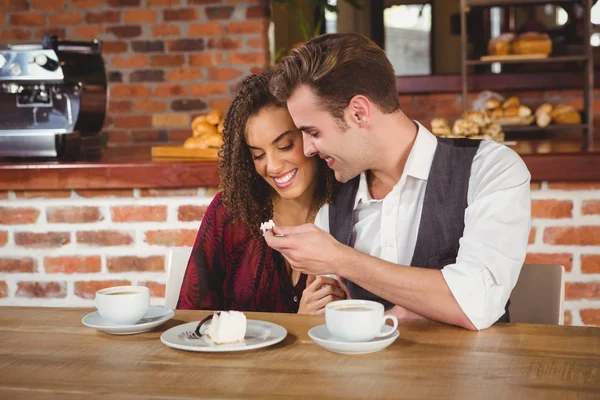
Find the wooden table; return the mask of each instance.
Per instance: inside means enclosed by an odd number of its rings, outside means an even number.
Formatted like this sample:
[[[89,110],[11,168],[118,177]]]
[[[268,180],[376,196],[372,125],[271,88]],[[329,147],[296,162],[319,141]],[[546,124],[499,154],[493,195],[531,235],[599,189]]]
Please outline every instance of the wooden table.
[[[275,322],[285,327],[290,333],[284,342],[266,349],[235,353],[195,353],[176,350],[163,345],[158,339],[163,331],[180,323],[201,320],[208,312],[177,311],[172,320],[151,332],[130,336],[111,336],[83,326],[79,320],[91,310],[73,309],[0,307],[0,399],[87,399],[99,397],[113,399],[169,398],[340,399],[378,398],[467,399],[551,399],[555,398],[600,399],[600,328],[514,324],[495,326],[483,332],[473,332],[428,321],[401,321],[399,338],[393,345],[378,353],[354,356],[329,353],[313,343],[306,334],[309,328],[325,323],[323,317],[280,314],[247,313],[249,318]]]

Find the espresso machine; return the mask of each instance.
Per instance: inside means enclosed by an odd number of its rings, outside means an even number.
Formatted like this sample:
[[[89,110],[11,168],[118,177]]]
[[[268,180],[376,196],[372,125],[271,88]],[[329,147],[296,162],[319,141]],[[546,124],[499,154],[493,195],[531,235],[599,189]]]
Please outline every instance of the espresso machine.
[[[52,35],[44,37],[41,44],[16,44],[0,45],[0,157],[43,157],[72,159],[84,154],[97,154],[106,142],[101,131],[107,111],[107,77],[99,41],[85,42],[63,41]]]

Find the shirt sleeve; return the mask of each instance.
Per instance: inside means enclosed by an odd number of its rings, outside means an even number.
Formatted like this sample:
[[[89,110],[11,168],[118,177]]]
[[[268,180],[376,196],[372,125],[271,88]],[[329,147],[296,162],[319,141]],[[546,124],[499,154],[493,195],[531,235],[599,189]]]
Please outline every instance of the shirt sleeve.
[[[180,292],[177,309],[192,310],[208,309],[213,310],[223,309],[223,298],[222,283],[224,279],[223,245],[224,241],[224,226],[227,220],[224,214],[225,210],[221,200],[221,193],[218,193],[209,206],[202,220],[185,273]]]
[[[315,220],[314,224],[319,228],[329,233],[329,205],[325,203],[319,210],[315,218]]]
[[[512,150],[496,143],[484,142],[480,148],[473,162],[469,186],[468,203],[465,213],[465,227],[463,236],[459,242],[459,249],[456,263],[448,265],[442,269],[443,277],[462,310],[478,330],[486,329],[499,319],[505,311],[505,306],[518,279],[526,254],[531,222],[530,173],[521,158]]]

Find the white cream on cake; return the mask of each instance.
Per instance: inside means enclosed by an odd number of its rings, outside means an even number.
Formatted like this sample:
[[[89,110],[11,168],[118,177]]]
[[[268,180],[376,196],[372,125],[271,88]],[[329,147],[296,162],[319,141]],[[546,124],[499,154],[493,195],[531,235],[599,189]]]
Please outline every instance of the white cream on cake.
[[[270,229],[273,229],[275,226],[275,224],[273,220],[272,219],[268,221],[261,223],[260,229],[263,235]]]
[[[243,312],[235,311],[216,311],[213,316],[209,326],[205,334],[212,339],[214,343],[219,344],[233,343],[243,341],[245,336],[247,323],[246,318]]]

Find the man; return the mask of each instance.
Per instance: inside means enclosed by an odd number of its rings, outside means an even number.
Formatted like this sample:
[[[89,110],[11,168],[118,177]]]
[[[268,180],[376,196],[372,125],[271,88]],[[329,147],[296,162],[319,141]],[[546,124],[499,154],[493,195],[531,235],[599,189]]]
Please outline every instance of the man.
[[[310,275],[335,274],[342,278],[353,298],[373,299],[382,302],[388,310],[401,317],[423,317],[474,330],[485,329],[498,320],[508,321],[507,302],[518,277],[525,257],[530,227],[530,174],[519,156],[512,150],[495,142],[437,138],[421,125],[408,118],[399,107],[394,71],[384,52],[370,40],[357,34],[334,34],[321,36],[296,49],[278,65],[270,84],[271,90],[278,99],[286,102],[295,124],[303,133],[305,154],[324,158],[339,182],[345,182],[334,203],[321,209],[314,223],[293,227],[279,227],[265,235],[268,244],[283,254],[294,269]]]

